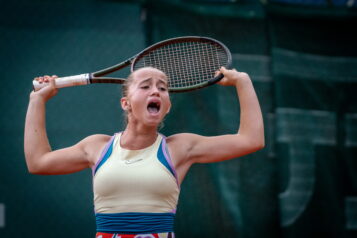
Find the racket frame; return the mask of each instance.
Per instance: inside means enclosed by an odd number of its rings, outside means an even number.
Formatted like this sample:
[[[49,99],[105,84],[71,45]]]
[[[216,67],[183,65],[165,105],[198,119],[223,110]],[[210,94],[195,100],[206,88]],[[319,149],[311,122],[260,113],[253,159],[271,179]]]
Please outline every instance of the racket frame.
[[[57,78],[56,81],[56,87],[59,88],[71,86],[91,84],[94,83],[110,83],[121,84],[125,82],[125,79],[121,78],[111,77],[102,77],[111,73],[122,69],[130,65],[131,65],[130,71],[133,72],[137,63],[146,55],[158,48],[171,44],[176,43],[197,41],[202,43],[209,42],[219,45],[224,51],[227,57],[227,65],[221,65],[227,68],[231,68],[232,61],[232,57],[230,52],[228,48],[221,42],[215,39],[209,37],[193,36],[186,36],[182,37],[179,37],[167,39],[154,44],[146,48],[134,56],[120,63],[104,69],[95,72],[65,77]],[[174,93],[177,92],[185,92],[194,90],[208,86],[216,83],[221,80],[224,76],[222,73],[217,76],[212,78],[212,79],[195,85],[182,87],[172,88],[169,87],[169,91]],[[34,79],[33,84],[34,90],[38,90],[46,85],[45,83],[40,83]]]
[[[195,36],[186,36],[182,37],[171,38],[166,40],[164,40],[150,46],[142,51],[132,58],[131,67],[131,72],[135,71],[135,66],[138,61],[146,55],[158,48],[175,43],[188,42],[196,41],[201,43],[210,42],[214,43],[220,46],[224,51],[227,57],[227,64],[221,66],[225,66],[228,69],[230,69],[232,65],[232,56],[230,51],[226,45],[219,41],[215,39],[209,37]],[[169,91],[173,93],[180,92],[186,92],[191,91],[209,86],[214,84],[220,81],[224,76],[223,74],[220,74],[210,80],[197,84],[190,86],[171,88],[169,86]]]

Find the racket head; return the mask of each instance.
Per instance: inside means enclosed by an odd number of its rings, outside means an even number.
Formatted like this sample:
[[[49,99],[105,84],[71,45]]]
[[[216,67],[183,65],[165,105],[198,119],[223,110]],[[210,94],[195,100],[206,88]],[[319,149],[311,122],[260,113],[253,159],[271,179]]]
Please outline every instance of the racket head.
[[[215,77],[215,72],[223,66],[230,69],[232,62],[232,57],[228,48],[222,43],[214,39],[208,37],[191,36],[187,36],[169,39],[159,42],[147,48],[135,56],[131,65],[131,72],[144,67],[153,67],[162,71],[167,75],[170,92],[183,92],[190,91],[211,85],[221,80],[224,76],[221,74]]]

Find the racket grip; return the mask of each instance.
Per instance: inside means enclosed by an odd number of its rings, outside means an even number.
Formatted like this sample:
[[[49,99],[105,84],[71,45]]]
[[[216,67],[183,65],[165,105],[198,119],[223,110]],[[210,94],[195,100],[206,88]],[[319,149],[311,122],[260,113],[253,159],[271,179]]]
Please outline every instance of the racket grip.
[[[56,88],[73,87],[71,86],[85,85],[90,84],[90,74],[82,74],[78,75],[71,76],[65,77],[63,77],[55,79],[55,84]],[[33,80],[33,87],[35,91],[36,91],[48,85],[48,83],[40,83],[36,80]]]

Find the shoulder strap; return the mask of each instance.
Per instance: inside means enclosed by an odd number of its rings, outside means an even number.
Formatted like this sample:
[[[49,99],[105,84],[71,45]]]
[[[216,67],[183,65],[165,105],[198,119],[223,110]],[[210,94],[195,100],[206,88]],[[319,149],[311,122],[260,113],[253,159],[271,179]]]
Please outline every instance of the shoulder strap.
[[[161,134],[162,139],[157,153],[157,157],[162,164],[168,169],[175,178],[178,185],[179,185],[178,180],[177,174],[175,169],[170,155],[168,149],[166,142],[166,137],[162,135]]]
[[[92,175],[94,176],[97,171],[106,161],[110,156],[112,153],[113,147],[113,143],[115,138],[118,133],[117,133],[113,135],[106,145],[102,152],[100,157],[95,165],[95,166],[92,167]]]

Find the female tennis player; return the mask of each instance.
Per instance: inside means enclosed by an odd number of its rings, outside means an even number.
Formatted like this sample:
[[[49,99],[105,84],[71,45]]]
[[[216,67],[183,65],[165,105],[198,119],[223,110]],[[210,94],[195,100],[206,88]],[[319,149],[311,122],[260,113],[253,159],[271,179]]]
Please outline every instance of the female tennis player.
[[[158,133],[158,126],[170,110],[171,106],[168,90],[168,83],[166,75],[161,70],[146,67],[133,72],[123,87],[123,95],[121,99],[121,105],[127,116],[127,124],[124,130],[111,136],[98,134],[90,136],[70,147],[52,151],[47,136],[45,126],[45,103],[57,93],[54,80],[56,76],[47,76],[35,78],[41,82],[49,82],[49,85],[31,94],[26,119],[24,145],[26,161],[30,173],[51,175],[71,173],[92,167],[93,175],[94,201],[97,229],[96,238],[120,237],[125,238],[153,237],[160,238],[174,237],[174,220],[180,189],[180,185],[189,169],[194,163],[206,163],[217,162],[240,157],[264,148],[264,132],[262,116],[258,100],[250,78],[247,74],[222,67],[217,73],[223,73],[224,77],[218,84],[225,86],[234,86],[237,91],[241,109],[239,130],[234,134],[209,137],[187,133],[176,134],[166,137]]]

